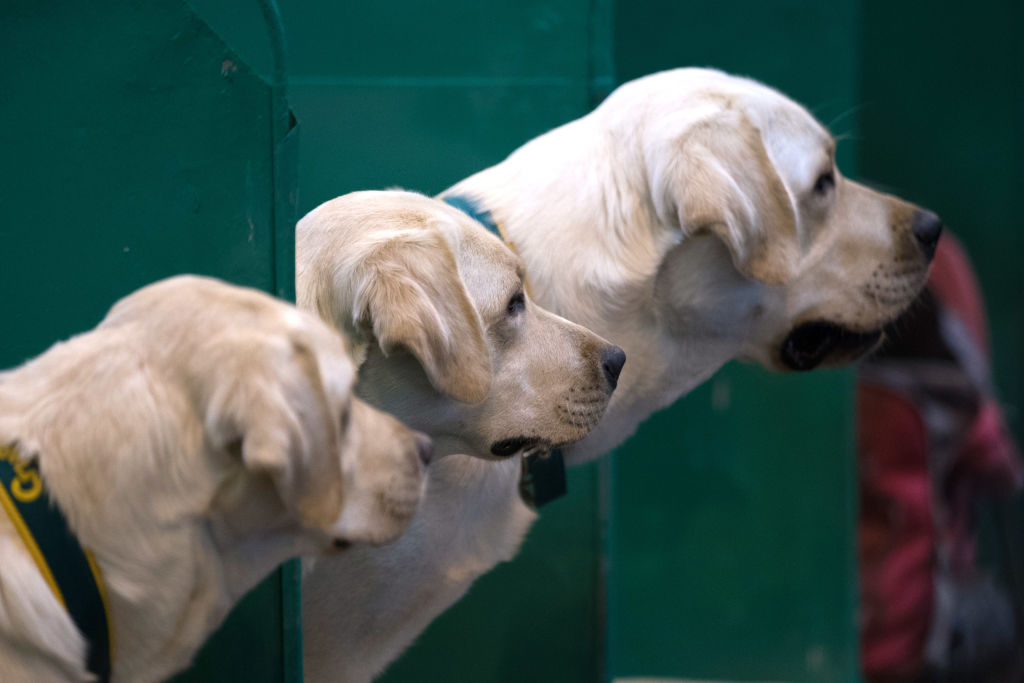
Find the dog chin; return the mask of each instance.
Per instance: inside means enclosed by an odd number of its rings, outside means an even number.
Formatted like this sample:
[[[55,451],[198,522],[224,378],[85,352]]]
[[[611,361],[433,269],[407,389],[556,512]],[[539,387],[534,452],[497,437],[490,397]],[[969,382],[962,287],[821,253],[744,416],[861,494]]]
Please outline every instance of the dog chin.
[[[881,329],[857,331],[838,323],[822,320],[803,322],[788,333],[779,346],[778,357],[782,369],[794,371],[808,371],[822,366],[834,367],[852,363],[878,345],[884,336]]]

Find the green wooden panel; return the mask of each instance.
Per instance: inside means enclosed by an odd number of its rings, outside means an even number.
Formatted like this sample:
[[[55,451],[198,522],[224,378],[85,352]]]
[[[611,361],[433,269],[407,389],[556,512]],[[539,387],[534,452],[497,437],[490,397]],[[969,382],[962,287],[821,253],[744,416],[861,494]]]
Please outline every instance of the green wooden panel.
[[[589,95],[585,82],[566,86],[507,84],[459,86],[448,83],[398,85],[375,83],[353,85],[309,82],[298,76],[292,101],[304,127],[300,167],[301,203],[304,211],[331,197],[359,189],[400,186],[434,194],[476,170],[500,160],[523,141],[584,112]],[[481,579],[461,602],[437,620],[382,679],[389,682],[466,680],[481,681],[529,680],[556,683],[597,680],[602,622],[597,617],[599,542],[596,469],[589,468],[571,473],[571,495],[546,509],[517,559]]]
[[[445,84],[392,86],[383,83],[353,86],[331,83],[313,84],[300,80],[292,89],[292,102],[304,125],[300,167],[302,211],[306,211],[328,199],[353,190],[401,187],[434,194],[473,172],[500,160],[521,142],[581,113],[589,97],[584,83],[568,86],[505,85],[460,87]]]
[[[592,463],[569,471],[569,496],[545,506],[541,520],[532,529],[518,557],[479,579],[465,598],[432,624],[421,638],[381,679],[388,682],[445,683],[452,681],[527,681],[539,683],[593,682],[601,679],[600,653],[603,639],[600,565],[597,555],[601,533],[595,512],[598,508],[598,463]]]
[[[566,84],[586,77],[589,69],[586,46],[591,0],[503,0],[481,3],[470,0],[405,0],[397,3],[284,0],[279,2],[288,37],[291,78],[322,83],[344,82],[350,85],[374,83],[433,85],[441,81],[459,85],[493,85],[500,82],[521,81],[542,84]],[[215,0],[189,0],[209,23],[261,73],[269,73],[265,37],[258,8]]]
[[[608,671],[610,676],[671,676],[736,680],[845,681],[856,679],[856,599],[852,380],[849,371],[787,377],[732,363],[707,384],[645,424],[612,459],[608,608]],[[836,118],[834,132],[851,133],[856,118],[843,115],[858,103],[859,2],[819,3],[803,0],[689,2],[645,0],[615,5],[615,64],[619,81],[675,66],[708,65],[763,80],[807,105],[825,124]],[[855,148],[840,144],[840,165],[847,174],[856,174]]]
[[[740,680],[851,681],[856,663],[853,568],[853,436],[851,380],[848,372],[832,372],[798,378],[780,378],[752,368],[733,365],[669,409],[655,416],[611,459],[614,473],[611,517],[609,603],[609,666],[612,676],[649,675]]]
[[[300,159],[301,211],[332,197],[358,189],[400,186],[433,194],[475,171],[499,161],[525,140],[584,113],[589,107],[593,66],[591,47],[594,18],[583,0],[424,3],[409,0],[394,5],[283,1],[282,10],[292,55],[292,103],[304,129]],[[571,473],[571,495],[546,509],[517,559],[480,580],[455,608],[438,619],[382,680],[389,681],[593,681],[600,677],[599,645],[603,635],[599,589],[600,554],[597,469],[591,466]],[[255,43],[239,35],[238,44]]]
[[[864,175],[935,210],[965,244],[975,264],[990,314],[996,383],[1011,410],[1010,418],[1021,435],[1019,407],[1024,399],[1024,318],[1021,314],[1020,293],[1022,288],[1020,256],[1024,251],[1024,233],[1020,228],[1021,199],[1024,195],[1024,51],[1020,38],[1024,25],[1024,6],[1011,0],[983,0],[969,4],[912,2],[891,4],[877,0],[865,0],[864,107],[860,110]]]
[[[1020,201],[1024,194],[1024,54],[1020,37],[1024,31],[1024,5],[1013,0],[983,0],[971,4],[914,2],[898,3],[865,0],[863,106],[861,117],[863,167],[867,175],[937,211],[966,246],[980,281],[989,315],[993,358],[993,378],[1011,429],[1024,444],[1024,358],[1024,312],[1019,301],[1024,282],[1019,261],[1024,249],[1024,233],[1020,228]],[[1015,593],[1018,623],[1024,620],[1024,495],[982,511],[981,559]]]
[[[856,91],[859,69],[860,2],[856,0],[833,2],[812,2],[808,0],[719,0],[715,2],[672,2],[665,0],[637,0],[615,4],[615,70],[620,82],[659,70],[681,66],[708,66],[755,78],[776,87],[807,106],[827,123],[830,117],[860,103]]]
[[[295,170],[287,171],[287,145],[274,113],[273,91],[182,2],[171,0],[144,3],[124,1],[97,3],[8,1],[0,9],[0,148],[0,244],[2,248],[0,315],[5,343],[0,352],[0,365],[8,367],[38,353],[57,340],[94,326],[115,300],[146,283],[179,272],[203,273],[290,296],[293,266],[291,254],[275,263],[276,241],[293,242],[287,185],[295,186]],[[283,657],[299,645],[294,635],[285,647],[281,617],[297,604],[292,575],[283,593],[281,576],[270,579],[248,597],[202,653],[196,670],[180,680],[285,681]],[[275,139],[283,144],[275,155]]]
[[[359,3],[305,2],[301,0],[288,0],[280,3],[292,47],[293,73],[304,78],[321,77],[358,80],[377,79],[406,81],[411,80],[468,79],[488,85],[511,78],[529,78],[544,82],[567,83],[587,77],[588,65],[586,46],[590,0],[497,0],[483,3],[473,0],[404,0],[398,3],[363,2]]]
[[[0,77],[5,106],[0,110],[4,173],[0,206],[4,216],[0,236],[7,258],[0,276],[0,289],[24,294],[4,297],[8,322],[27,332],[6,349],[14,361],[36,353],[51,341],[93,325],[116,298],[159,277],[188,270],[217,275],[266,289],[271,289],[271,193],[268,89],[253,78],[182,3],[166,2],[142,9],[125,2],[86,6],[71,2],[5,3],[0,30],[3,69]]]

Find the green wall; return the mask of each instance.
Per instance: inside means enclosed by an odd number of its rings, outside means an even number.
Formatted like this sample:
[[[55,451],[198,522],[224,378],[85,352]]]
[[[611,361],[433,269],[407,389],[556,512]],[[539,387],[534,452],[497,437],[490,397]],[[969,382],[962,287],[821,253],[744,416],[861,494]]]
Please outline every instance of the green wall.
[[[385,681],[582,681],[641,674],[765,678],[824,681],[853,679],[856,640],[852,531],[853,507],[851,375],[844,372],[785,378],[738,366],[646,426],[614,459],[572,471],[570,496],[546,509],[518,558],[480,580],[463,601],[439,619],[385,677]],[[395,185],[433,193],[505,156],[528,138],[586,112],[605,95],[612,80],[685,64],[710,64],[763,78],[813,106],[826,121],[857,103],[860,6],[850,1],[825,9],[812,2],[763,3],[571,2],[381,3],[281,3],[290,46],[292,102],[304,128],[300,161],[301,211],[346,191]],[[843,147],[843,168],[855,172],[854,146]],[[840,121],[842,133],[855,129],[855,116]]]
[[[1024,318],[1021,305],[1022,281],[1020,259],[1024,251],[1021,205],[1024,194],[1024,20],[1024,4],[1003,0],[980,0],[969,4],[942,3],[939,8],[922,2],[898,3],[868,0],[864,3],[866,27],[862,80],[861,151],[863,173],[880,184],[936,210],[965,245],[976,266],[990,316],[996,383],[1020,437],[1020,407],[1024,402]]]
[[[294,207],[287,201],[297,182],[280,98],[183,1],[78,3],[7,0],[0,6],[0,287],[0,367],[10,367],[45,350],[54,342],[94,326],[117,299],[156,279],[183,272],[206,274],[288,296],[293,294]],[[274,682],[298,680],[297,576],[293,568],[274,575],[247,597],[201,655],[196,669],[180,680]]]
[[[854,492],[852,377],[848,371],[781,376],[733,363],[703,386],[645,424],[612,460],[609,561],[608,667],[610,676],[676,676],[748,680],[853,681],[856,664],[856,604],[853,536]],[[619,81],[679,65],[711,65],[769,83],[808,106],[825,124],[836,118],[835,132],[856,135],[856,118],[848,113],[858,102],[861,6],[852,0],[828,3],[800,0],[757,2],[672,3],[661,0],[642,0],[615,5],[615,62]],[[847,175],[857,176],[856,146],[847,142],[840,145],[839,164]]]
[[[400,186],[432,194],[503,157],[527,139],[588,111],[608,60],[608,42],[601,22],[611,20],[607,7],[580,0],[505,0],[483,3],[467,0],[450,2],[328,3],[281,2],[289,42],[291,100],[304,128],[300,160],[300,208],[304,211],[331,197],[358,189]],[[599,581],[601,549],[597,466],[589,466],[571,472],[570,496],[545,508],[542,522],[534,528],[520,557],[480,580],[454,609],[442,616],[391,670],[384,681],[595,681],[602,676],[603,607]]]

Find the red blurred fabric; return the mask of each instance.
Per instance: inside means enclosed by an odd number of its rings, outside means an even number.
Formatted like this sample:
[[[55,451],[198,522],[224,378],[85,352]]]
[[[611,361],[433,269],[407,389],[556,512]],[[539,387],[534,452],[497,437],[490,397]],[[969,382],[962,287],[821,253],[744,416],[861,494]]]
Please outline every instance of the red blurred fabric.
[[[959,241],[947,231],[940,240],[930,269],[927,287],[935,294],[942,305],[954,311],[965,324],[986,357],[990,355],[990,344],[986,311],[978,282],[965,250]]]
[[[862,373],[857,393],[860,488],[859,553],[862,605],[861,649],[863,670],[868,681],[911,679],[923,669],[924,650],[936,606],[935,591],[936,554],[940,546],[952,572],[965,577],[975,570],[974,534],[970,525],[972,501],[979,495],[1011,492],[1021,485],[1020,455],[1005,425],[999,403],[982,386],[974,397],[975,413],[959,416],[968,427],[957,442],[951,464],[937,477],[929,450],[933,440],[922,414],[924,381],[913,392]],[[943,315],[954,315],[986,361],[990,353],[987,319],[980,289],[966,253],[958,241],[946,233],[939,243],[927,285]],[[912,375],[922,367],[911,357],[885,360],[888,366]]]
[[[931,616],[933,593],[932,571],[935,542],[932,520],[931,485],[928,476],[925,428],[914,404],[888,389],[861,383],[857,398],[860,432],[858,445],[861,471],[859,536],[862,625],[862,666],[866,672],[911,673],[920,669]]]

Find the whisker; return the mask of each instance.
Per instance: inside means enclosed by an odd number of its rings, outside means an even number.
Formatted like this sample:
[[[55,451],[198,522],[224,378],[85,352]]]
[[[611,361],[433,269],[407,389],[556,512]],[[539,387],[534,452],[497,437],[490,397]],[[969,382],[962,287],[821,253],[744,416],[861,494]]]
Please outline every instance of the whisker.
[[[830,130],[840,121],[855,113],[858,113],[866,107],[866,103],[862,103],[850,107],[833,118],[825,127]]]

